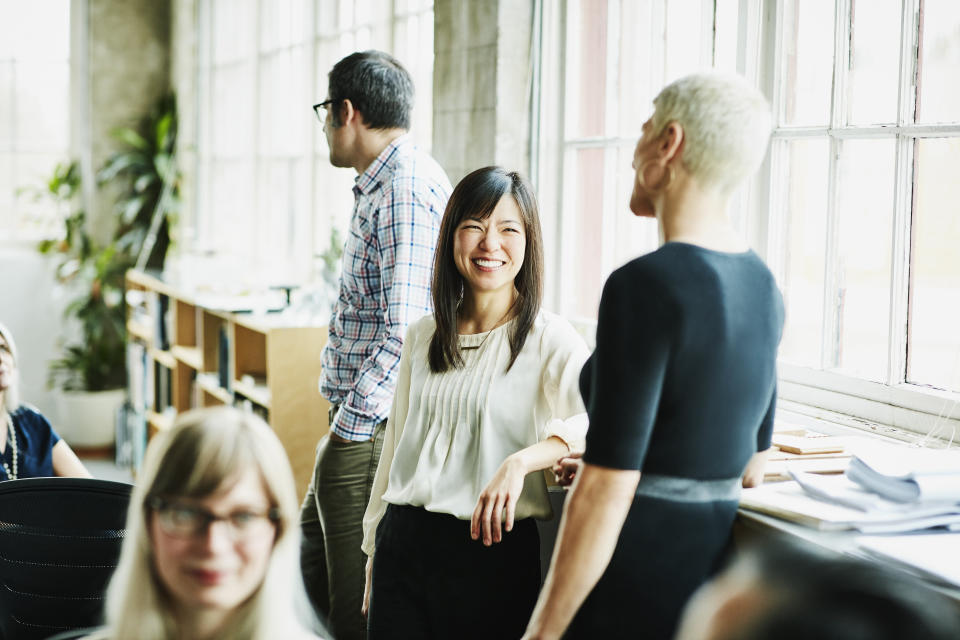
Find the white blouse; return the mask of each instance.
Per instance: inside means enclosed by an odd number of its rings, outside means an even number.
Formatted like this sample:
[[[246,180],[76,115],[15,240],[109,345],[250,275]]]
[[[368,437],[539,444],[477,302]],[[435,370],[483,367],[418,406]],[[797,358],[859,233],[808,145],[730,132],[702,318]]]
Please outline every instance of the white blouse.
[[[376,529],[388,504],[419,506],[433,512],[451,514],[462,520],[470,520],[480,494],[507,456],[555,435],[573,450],[582,450],[588,422],[578,385],[580,371],[589,354],[585,343],[569,323],[558,316],[541,310],[511,370],[505,371],[510,355],[509,332],[513,320],[486,333],[458,336],[465,366],[438,374],[429,369],[428,348],[436,327],[432,314],[412,323],[405,334],[395,396],[387,424],[381,456],[364,519],[364,553],[373,555]],[[552,514],[543,473],[529,473],[517,504],[515,518],[549,518]]]

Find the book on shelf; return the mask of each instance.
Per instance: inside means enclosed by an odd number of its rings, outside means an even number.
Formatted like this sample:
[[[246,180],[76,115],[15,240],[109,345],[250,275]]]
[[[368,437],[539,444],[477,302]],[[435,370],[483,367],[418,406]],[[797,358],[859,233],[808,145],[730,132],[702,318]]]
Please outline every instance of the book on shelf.
[[[230,345],[226,326],[220,326],[218,333],[218,370],[219,386],[230,393],[232,387],[229,363],[229,355]]]
[[[933,502],[960,503],[960,449],[946,449],[938,450],[900,445],[891,445],[884,443],[876,443],[857,449],[846,472],[848,478],[859,485],[889,500],[902,503]]]

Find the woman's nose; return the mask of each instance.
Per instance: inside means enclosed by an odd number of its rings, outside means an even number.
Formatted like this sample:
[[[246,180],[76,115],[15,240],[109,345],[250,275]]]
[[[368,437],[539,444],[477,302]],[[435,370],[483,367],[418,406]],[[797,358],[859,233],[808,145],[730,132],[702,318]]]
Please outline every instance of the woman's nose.
[[[481,239],[481,246],[486,249],[495,248],[499,246],[500,240],[499,234],[496,229],[490,228],[483,235]]]

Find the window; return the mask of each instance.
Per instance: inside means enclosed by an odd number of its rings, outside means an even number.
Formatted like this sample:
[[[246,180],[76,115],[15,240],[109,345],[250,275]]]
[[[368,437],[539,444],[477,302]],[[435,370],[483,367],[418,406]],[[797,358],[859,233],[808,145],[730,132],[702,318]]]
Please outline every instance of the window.
[[[392,52],[413,75],[417,91],[413,130],[419,145],[429,148],[430,138],[433,50],[432,0],[378,0],[329,2],[316,0],[201,0],[199,8],[197,192],[193,249],[231,256],[256,271],[266,281],[300,282],[309,272],[312,255],[328,249],[332,227],[344,230],[352,210],[353,171],[330,167],[323,132],[310,107],[325,97],[328,71],[338,60],[352,51],[373,48]]]
[[[59,212],[51,210],[47,202],[35,202],[28,194],[18,193],[21,189],[42,186],[52,173],[56,163],[68,162],[69,148],[70,81],[70,0],[38,0],[27,2],[16,0],[0,0],[0,241],[31,241],[61,232]]]
[[[774,38],[774,109],[778,122],[771,146],[769,263],[780,276],[788,315],[780,354],[785,398],[922,432],[941,427],[948,439],[957,423],[949,418],[960,390],[960,338],[952,315],[960,306],[960,224],[955,205],[960,194],[960,88],[953,79],[960,64],[960,5],[950,0],[853,0],[837,2],[787,0],[777,4]]]
[[[768,158],[753,184],[734,197],[731,214],[743,233],[765,258],[780,281],[788,311],[781,351],[781,397],[786,407],[860,426],[865,421],[921,433],[960,437],[960,421],[952,417],[960,397],[960,333],[952,328],[960,300],[960,220],[955,206],[960,192],[960,86],[954,79],[960,64],[960,4],[950,0],[766,0],[756,3],[733,0],[567,0],[541,3],[540,68],[534,174],[542,203],[549,270],[548,305],[588,326],[594,323],[603,281],[616,266],[659,245],[654,221],[633,219],[626,207],[633,180],[631,154],[656,91],[674,78],[710,66],[738,72],[759,84],[771,100],[777,125]]]
[[[632,155],[644,121],[651,115],[654,95],[667,82],[699,69],[737,64],[736,36],[715,40],[716,21],[736,22],[738,3],[695,0],[569,0],[562,2],[543,2],[538,147],[535,154],[539,161],[534,173],[543,212],[548,271],[547,303],[571,319],[589,322],[595,319],[603,281],[611,271],[632,258],[656,248],[658,241],[655,221],[634,218],[627,209],[633,182]]]

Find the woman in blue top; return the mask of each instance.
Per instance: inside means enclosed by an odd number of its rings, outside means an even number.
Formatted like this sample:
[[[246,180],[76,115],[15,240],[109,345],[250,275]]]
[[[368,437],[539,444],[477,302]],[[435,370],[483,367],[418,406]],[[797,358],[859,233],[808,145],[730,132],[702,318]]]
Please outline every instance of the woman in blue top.
[[[0,323],[0,464],[0,481],[34,477],[63,476],[92,477],[67,443],[60,439],[46,418],[33,408],[20,404],[18,389],[18,363],[16,347],[11,334],[7,328]]]
[[[783,320],[783,303],[772,274],[730,222],[727,215],[732,193],[754,173],[767,149],[772,119],[764,96],[741,78],[708,72],[680,78],[654,98],[654,114],[643,126],[633,159],[635,180],[629,208],[637,216],[656,217],[664,244],[657,250],[628,262],[610,275],[601,293],[595,350],[581,372],[580,385],[590,423],[583,460],[567,502],[551,567],[525,639],[602,638],[640,637],[650,640],[672,638],[683,604],[716,568],[727,547],[738,504],[740,486],[763,478],[756,462],[770,446],[776,395],[776,356]]]

